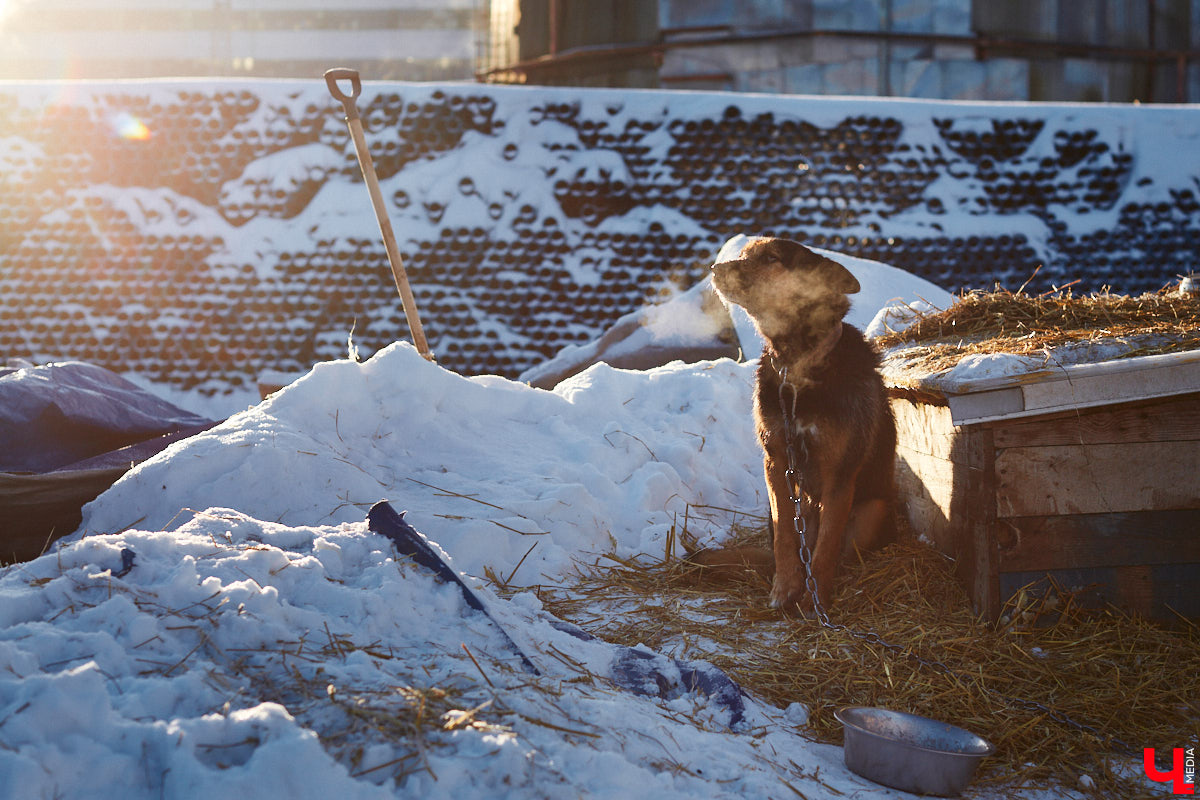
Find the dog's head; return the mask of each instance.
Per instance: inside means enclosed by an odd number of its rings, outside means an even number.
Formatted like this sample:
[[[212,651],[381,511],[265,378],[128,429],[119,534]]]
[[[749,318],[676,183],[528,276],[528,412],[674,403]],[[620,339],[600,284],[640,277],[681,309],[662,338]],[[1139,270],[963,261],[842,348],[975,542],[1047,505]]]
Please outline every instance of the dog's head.
[[[713,286],[722,298],[745,309],[763,336],[769,340],[796,331],[817,335],[832,327],[846,315],[850,305],[848,295],[861,291],[859,282],[845,267],[812,251],[795,241],[776,238],[761,238],[752,240],[742,248],[736,259],[718,262],[712,266]]]

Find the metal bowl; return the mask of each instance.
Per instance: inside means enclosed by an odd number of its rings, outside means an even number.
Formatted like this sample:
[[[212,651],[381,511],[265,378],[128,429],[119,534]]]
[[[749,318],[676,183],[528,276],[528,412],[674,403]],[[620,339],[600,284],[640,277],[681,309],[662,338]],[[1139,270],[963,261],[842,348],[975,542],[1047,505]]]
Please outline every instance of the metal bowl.
[[[844,757],[847,767],[859,775],[877,783],[909,792],[947,797],[957,796],[971,780],[981,760],[994,752],[994,747],[986,740],[964,729],[917,715],[880,708],[853,706],[839,709],[834,715],[844,727]]]

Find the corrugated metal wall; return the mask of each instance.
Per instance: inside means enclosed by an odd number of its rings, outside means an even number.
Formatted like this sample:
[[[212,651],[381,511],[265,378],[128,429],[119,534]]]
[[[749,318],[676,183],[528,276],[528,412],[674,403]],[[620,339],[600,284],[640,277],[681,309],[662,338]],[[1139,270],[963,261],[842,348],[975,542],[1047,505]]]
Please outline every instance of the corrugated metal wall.
[[[1040,267],[1030,292],[1079,279],[1077,289],[1156,290],[1200,263],[1200,110],[1153,107],[990,105],[680,92],[373,83],[360,100],[364,124],[431,345],[443,364],[459,372],[516,374],[567,345],[594,339],[619,315],[703,275],[721,243],[733,233],[770,233],[894,264],[949,288],[1022,285]],[[218,392],[250,384],[263,369],[299,370],[346,353],[348,333],[366,353],[407,334],[344,122],[321,81],[0,84],[0,357],[81,358],[178,386]]]

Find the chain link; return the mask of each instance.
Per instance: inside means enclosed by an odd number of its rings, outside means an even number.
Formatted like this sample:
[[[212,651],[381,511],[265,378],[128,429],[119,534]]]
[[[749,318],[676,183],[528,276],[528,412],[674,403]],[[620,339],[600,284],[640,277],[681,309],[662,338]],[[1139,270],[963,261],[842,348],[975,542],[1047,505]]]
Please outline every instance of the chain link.
[[[780,380],[779,397],[788,464],[785,474],[794,513],[793,526],[799,540],[799,557],[805,571],[804,578],[816,620],[824,629],[845,634],[951,678],[962,687],[966,685],[962,675],[943,661],[926,658],[907,648],[887,641],[874,631],[859,631],[831,621],[821,602],[812,567],[812,550],[808,543],[804,498],[802,465],[806,465],[809,456],[806,438],[798,433],[795,422],[796,388],[787,382],[787,367],[775,367]],[[1006,704],[1044,715],[1057,722],[1092,735],[1101,741],[1111,742],[1134,756],[1140,755],[1141,751],[1117,737],[1105,734],[1093,726],[1076,720],[1065,714],[1036,701],[1012,697],[985,686],[981,686],[984,692]],[[797,458],[797,446],[801,452],[801,457]],[[790,399],[785,396],[790,389]]]

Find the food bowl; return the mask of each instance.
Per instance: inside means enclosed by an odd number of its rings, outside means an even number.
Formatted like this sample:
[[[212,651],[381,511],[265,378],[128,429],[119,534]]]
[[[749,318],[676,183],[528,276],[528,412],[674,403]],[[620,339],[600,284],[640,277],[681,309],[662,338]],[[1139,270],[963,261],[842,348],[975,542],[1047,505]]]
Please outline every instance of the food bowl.
[[[957,796],[971,780],[981,760],[994,752],[994,747],[986,740],[964,729],[917,715],[880,708],[853,706],[839,709],[834,715],[844,727],[844,757],[847,767],[857,774],[877,783],[908,792],[948,797]]]

